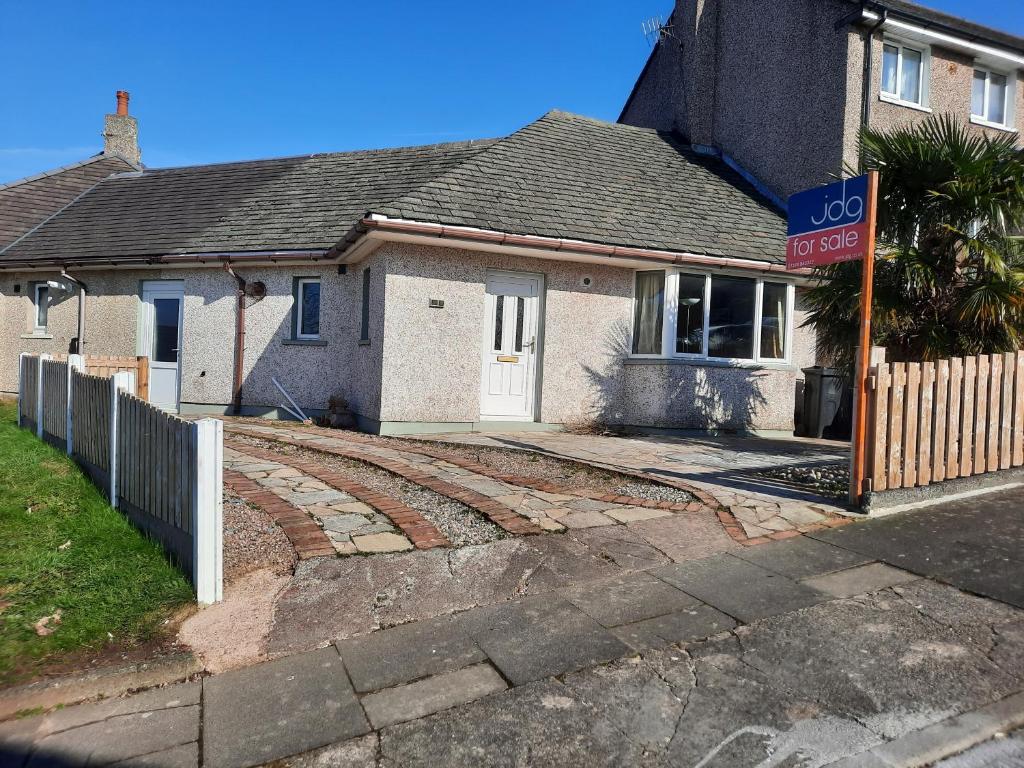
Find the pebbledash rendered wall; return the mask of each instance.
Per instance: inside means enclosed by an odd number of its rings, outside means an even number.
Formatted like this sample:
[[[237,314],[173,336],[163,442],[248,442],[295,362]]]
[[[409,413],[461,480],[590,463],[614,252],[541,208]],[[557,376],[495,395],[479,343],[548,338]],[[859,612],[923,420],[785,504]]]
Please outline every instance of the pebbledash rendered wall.
[[[380,334],[383,318],[379,302],[371,309],[371,329],[376,328],[377,345],[358,345],[362,269],[369,267],[378,285],[370,295],[383,296],[383,273],[374,267],[377,257],[373,257],[342,276],[335,264],[328,267],[249,268],[237,265],[236,272],[247,280],[267,283],[267,297],[247,306],[243,407],[250,414],[272,413],[284,400],[271,381],[276,377],[301,406],[315,411],[325,409],[330,395],[341,392],[362,415],[376,420],[379,406]],[[232,397],[236,300],[234,280],[220,268],[179,268],[143,270],[80,270],[73,273],[88,285],[85,354],[135,355],[144,352],[137,335],[143,282],[153,280],[183,280],[185,300],[181,361],[181,407],[183,413],[223,413]],[[77,331],[78,301],[77,294],[50,306],[46,335],[34,337],[31,283],[59,277],[56,272],[0,273],[0,391],[12,394],[17,388],[17,361],[19,352],[64,354]],[[295,277],[320,277],[322,282],[321,341],[313,344],[292,340],[293,285]]]
[[[813,332],[798,327],[806,315],[797,308],[794,356],[790,365],[738,367],[628,359],[634,273],[630,269],[467,252],[455,249],[393,244],[384,246],[375,254],[387,263],[385,330],[380,418],[384,432],[419,431],[422,421],[466,430],[479,422],[481,359],[486,277],[488,269],[542,273],[545,287],[538,417],[542,423],[554,424],[587,417],[614,424],[647,427],[792,431],[796,380],[803,377],[799,369],[813,364],[815,355]],[[444,309],[429,308],[429,299],[443,299]],[[590,287],[580,285],[583,276],[591,277]]]

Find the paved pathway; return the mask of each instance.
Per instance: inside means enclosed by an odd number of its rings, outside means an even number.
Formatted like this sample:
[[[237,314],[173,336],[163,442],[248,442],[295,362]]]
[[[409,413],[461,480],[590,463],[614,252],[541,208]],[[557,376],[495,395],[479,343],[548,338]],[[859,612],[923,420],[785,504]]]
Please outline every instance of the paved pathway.
[[[483,446],[528,449],[591,463],[606,468],[632,470],[667,480],[680,480],[709,494],[736,518],[747,538],[769,537],[773,532],[805,528],[816,523],[826,523],[832,515],[845,514],[847,510],[837,501],[757,475],[759,471],[788,467],[806,467],[843,463],[848,460],[848,446],[827,441],[771,439],[742,436],[688,437],[642,436],[629,437],[581,435],[558,432],[523,432],[519,433],[472,433],[421,436],[426,439]]]
[[[443,447],[412,440],[401,446],[356,433],[292,426],[282,423],[230,422],[227,431],[241,435],[253,435],[367,461],[466,503],[494,519],[513,533],[530,533],[532,526],[548,532],[622,524],[679,513],[702,513],[716,516],[730,536],[744,544],[756,544],[842,523],[841,510],[816,496],[812,501],[780,500],[776,498],[745,496],[741,503],[733,496],[724,496],[718,486],[690,482],[665,471],[654,471],[643,458],[624,456],[596,458],[597,452],[582,448],[574,455],[565,450],[558,454],[628,474],[632,473],[668,485],[686,495],[677,501],[645,499],[604,492],[562,488],[545,481],[505,474],[479,463],[445,453]],[[525,521],[513,529],[509,529],[507,509]],[[497,438],[471,435],[465,439],[490,444]],[[577,436],[561,435],[565,445],[576,445]],[[545,443],[536,448],[551,453],[558,453]],[[775,462],[775,454],[761,461]]]
[[[1019,512],[1023,498],[1018,491],[1000,497],[884,519],[594,582],[389,629],[263,664],[114,701],[65,708],[52,714],[0,725],[4,765],[106,765],[136,758],[131,765],[245,767],[295,755],[288,766],[556,765],[561,766],[683,765],[710,768],[797,765],[816,768],[1013,694],[1024,686],[1024,563],[1016,557],[1024,530]],[[1003,602],[970,596],[954,586],[994,596]]]

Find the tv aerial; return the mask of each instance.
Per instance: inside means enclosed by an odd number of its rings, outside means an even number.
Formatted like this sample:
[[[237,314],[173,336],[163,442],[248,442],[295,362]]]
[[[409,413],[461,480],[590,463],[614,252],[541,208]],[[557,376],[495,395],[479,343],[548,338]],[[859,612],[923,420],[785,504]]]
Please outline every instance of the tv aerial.
[[[653,16],[642,22],[642,28],[645,38],[652,47],[658,43],[663,37],[673,37],[671,30],[671,25],[664,22],[660,16]]]

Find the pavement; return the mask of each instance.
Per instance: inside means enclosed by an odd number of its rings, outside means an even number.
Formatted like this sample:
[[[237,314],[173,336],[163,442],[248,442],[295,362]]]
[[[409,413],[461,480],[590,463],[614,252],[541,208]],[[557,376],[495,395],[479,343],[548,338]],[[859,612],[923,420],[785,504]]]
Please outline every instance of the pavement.
[[[507,601],[411,622],[204,679],[0,724],[0,765],[248,766],[272,763],[283,766],[686,766],[709,768],[927,765],[906,758],[920,753],[941,760],[943,739],[972,760],[964,731],[985,740],[1024,721],[1024,561],[1020,557],[1024,494],[1016,490],[679,562],[660,561],[623,573],[601,574]]]

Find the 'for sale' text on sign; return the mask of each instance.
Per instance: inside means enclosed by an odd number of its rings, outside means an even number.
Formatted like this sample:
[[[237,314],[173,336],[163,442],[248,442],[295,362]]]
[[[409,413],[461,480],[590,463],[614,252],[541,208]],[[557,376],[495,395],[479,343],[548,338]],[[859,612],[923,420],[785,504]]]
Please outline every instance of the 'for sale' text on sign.
[[[793,194],[789,199],[788,211],[787,270],[819,266],[864,258],[867,246],[867,176],[861,176]]]

